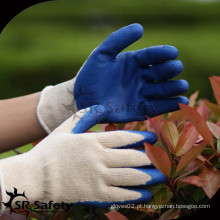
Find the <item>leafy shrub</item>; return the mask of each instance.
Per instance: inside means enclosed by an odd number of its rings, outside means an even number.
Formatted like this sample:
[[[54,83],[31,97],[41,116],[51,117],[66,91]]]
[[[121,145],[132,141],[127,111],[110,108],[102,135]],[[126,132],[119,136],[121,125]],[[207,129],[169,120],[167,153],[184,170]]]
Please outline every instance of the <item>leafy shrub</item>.
[[[220,165],[219,161],[220,153],[220,77],[212,76],[210,80],[218,105],[205,100],[200,100],[196,102],[198,95],[198,91],[191,96],[189,106],[180,104],[180,110],[175,112],[149,119],[143,122],[138,122],[128,123],[124,125],[124,129],[135,130],[141,130],[154,131],[158,137],[158,141],[155,146],[145,143],[145,150],[147,155],[156,168],[168,177],[168,181],[164,184],[148,188],[152,193],[153,197],[146,205],[175,205],[199,205],[206,204],[214,195],[217,191],[220,185],[220,180],[219,171]],[[163,208],[156,209],[148,208],[137,209],[138,205],[135,209],[136,210],[135,219],[147,219],[146,216],[150,219],[162,219],[177,218],[191,213],[197,209]],[[121,213],[119,215],[114,211],[106,214],[110,220],[120,219],[120,215],[123,214],[129,218],[129,210],[120,210],[114,210]]]
[[[158,219],[160,220],[176,218],[187,215],[197,210],[196,208],[186,209],[181,209],[175,205],[202,205],[207,203],[217,191],[220,185],[220,178],[219,173],[220,165],[219,161],[220,153],[220,77],[212,76],[210,80],[217,101],[217,105],[206,100],[202,100],[196,101],[198,96],[198,91],[191,96],[189,106],[180,104],[180,110],[175,112],[155,117],[142,122],[135,122],[123,124],[112,124],[100,127],[106,131],[110,131],[119,129],[130,130],[153,131],[158,135],[158,141],[154,146],[145,142],[145,149],[146,153],[156,168],[168,177],[167,183],[154,186],[146,187],[153,195],[151,200],[145,204],[149,206],[147,207],[143,204],[141,209],[139,205],[128,208],[117,208],[113,209],[109,208],[74,207],[68,212],[52,212],[32,213],[32,217],[39,219],[99,219],[120,220],[133,219],[137,220],[146,219]],[[165,205],[159,207],[155,205]]]

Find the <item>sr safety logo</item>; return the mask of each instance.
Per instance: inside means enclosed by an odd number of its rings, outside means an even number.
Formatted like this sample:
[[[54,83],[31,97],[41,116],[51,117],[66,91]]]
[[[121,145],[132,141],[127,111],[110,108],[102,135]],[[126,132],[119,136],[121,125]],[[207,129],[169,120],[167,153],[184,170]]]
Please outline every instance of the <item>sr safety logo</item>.
[[[52,200],[45,203],[39,201],[35,201],[35,202],[31,204],[28,199],[24,192],[22,193],[18,193],[18,191],[15,187],[13,193],[11,192],[6,191],[6,192],[9,197],[9,198],[8,202],[2,202],[5,206],[7,208],[10,210],[10,214],[13,213],[26,215],[26,217],[28,217],[30,212],[40,212],[45,211],[56,210],[60,209],[63,211],[68,211],[74,205],[70,203],[60,202],[62,203],[54,203]]]

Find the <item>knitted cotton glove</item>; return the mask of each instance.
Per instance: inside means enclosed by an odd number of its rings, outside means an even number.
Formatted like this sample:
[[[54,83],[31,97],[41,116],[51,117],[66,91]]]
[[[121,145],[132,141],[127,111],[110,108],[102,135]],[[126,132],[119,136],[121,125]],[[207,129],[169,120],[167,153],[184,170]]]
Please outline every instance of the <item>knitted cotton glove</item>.
[[[170,98],[182,94],[188,90],[188,83],[184,80],[178,80],[168,81],[172,78],[182,72],[183,66],[180,61],[169,61],[176,59],[178,55],[177,48],[170,46],[156,46],[135,51],[120,53],[124,49],[142,37],[143,33],[143,29],[141,25],[137,24],[132,24],[121,29],[111,34],[90,56],[74,79],[53,87],[47,87],[43,90],[38,107],[38,117],[41,124],[48,133],[53,130],[74,113],[78,110],[83,109],[96,104],[104,105],[108,113],[107,117],[101,122],[115,122],[141,121],[146,119],[146,115],[151,117],[179,109],[178,103],[188,104],[188,99],[185,97]]]
[[[128,148],[142,146],[144,141],[151,143],[156,142],[156,136],[153,132],[129,131],[118,131],[99,133],[80,133],[85,131],[105,118],[106,112],[103,106],[96,106],[89,109],[81,111],[66,121],[33,149],[27,153],[6,159],[0,160],[2,199],[6,205],[10,198],[6,192],[13,192],[15,187],[20,194],[24,192],[30,203],[34,203],[35,201],[46,202],[52,201],[58,203],[64,202],[101,207],[117,204],[146,202],[152,197],[149,191],[141,189],[127,189],[128,186],[139,186],[163,183],[167,178],[155,168],[139,168],[137,167],[149,166],[151,162],[143,151]],[[17,206],[13,201],[13,207]]]

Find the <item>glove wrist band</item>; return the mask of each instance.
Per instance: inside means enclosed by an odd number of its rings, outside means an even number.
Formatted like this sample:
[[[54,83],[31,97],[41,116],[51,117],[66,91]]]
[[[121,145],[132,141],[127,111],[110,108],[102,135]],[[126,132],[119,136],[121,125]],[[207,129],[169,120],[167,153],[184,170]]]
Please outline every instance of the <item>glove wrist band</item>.
[[[75,82],[75,78],[71,80],[54,86],[47,86],[42,92],[39,103],[37,109],[37,116],[40,123],[43,128],[48,134],[50,133],[61,124],[74,113],[77,112],[77,108],[73,95],[73,87]]]

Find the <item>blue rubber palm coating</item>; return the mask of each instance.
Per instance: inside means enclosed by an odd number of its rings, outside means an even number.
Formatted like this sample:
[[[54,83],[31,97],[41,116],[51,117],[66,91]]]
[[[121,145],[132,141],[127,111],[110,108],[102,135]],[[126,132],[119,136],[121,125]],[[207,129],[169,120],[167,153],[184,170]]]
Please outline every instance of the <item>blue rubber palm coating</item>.
[[[101,122],[103,123],[137,121],[146,120],[146,116],[151,117],[180,109],[178,103],[188,104],[188,99],[185,97],[175,97],[186,92],[189,87],[188,83],[184,80],[180,80],[168,81],[184,70],[181,61],[175,60],[178,55],[178,50],[172,46],[156,46],[143,49],[137,51],[133,51],[121,53],[120,52],[133,43],[141,38],[143,34],[143,27],[139,24],[132,24],[112,33],[90,56],[78,74],[74,87],[74,96],[78,109],[82,109],[94,105],[104,105],[107,112],[106,116]]]

